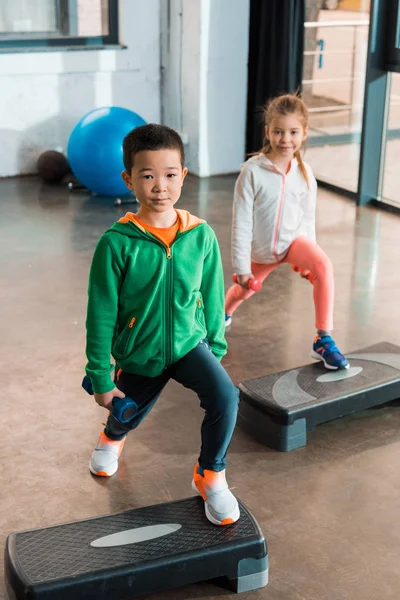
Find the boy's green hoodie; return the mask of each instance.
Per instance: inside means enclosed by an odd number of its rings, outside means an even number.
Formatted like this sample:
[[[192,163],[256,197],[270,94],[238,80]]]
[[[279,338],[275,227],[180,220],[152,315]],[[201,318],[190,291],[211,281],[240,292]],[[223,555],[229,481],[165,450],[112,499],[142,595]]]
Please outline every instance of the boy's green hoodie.
[[[86,352],[88,360],[86,369],[96,393],[105,393],[114,388],[112,373],[114,366],[110,362],[111,354],[121,369],[128,372],[153,377],[158,376],[169,365],[179,360],[194,348],[202,339],[207,338],[213,353],[219,360],[226,353],[227,345],[225,338],[223,276],[219,249],[215,233],[207,223],[183,210],[176,210],[180,223],[176,238],[169,248],[141,226],[133,213],[128,213],[103,234],[96,247],[89,276],[89,295],[86,326],[87,330],[87,343]]]

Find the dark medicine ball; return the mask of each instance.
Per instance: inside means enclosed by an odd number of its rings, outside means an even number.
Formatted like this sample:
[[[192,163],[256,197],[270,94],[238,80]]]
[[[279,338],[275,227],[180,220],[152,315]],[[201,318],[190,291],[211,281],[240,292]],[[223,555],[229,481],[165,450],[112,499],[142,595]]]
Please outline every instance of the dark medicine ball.
[[[59,183],[70,171],[69,165],[66,157],[62,153],[51,150],[41,154],[37,162],[37,171],[39,175],[45,182],[54,183]]]

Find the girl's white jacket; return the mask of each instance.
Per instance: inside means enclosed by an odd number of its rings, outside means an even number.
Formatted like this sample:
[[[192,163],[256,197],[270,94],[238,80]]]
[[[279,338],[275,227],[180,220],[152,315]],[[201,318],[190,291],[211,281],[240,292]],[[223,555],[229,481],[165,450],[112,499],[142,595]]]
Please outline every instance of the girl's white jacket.
[[[235,186],[234,196],[232,238],[232,260],[234,272],[242,275],[251,273],[251,261],[266,264],[278,262],[284,258],[291,244],[297,237],[304,236],[315,242],[315,219],[317,184],[309,164],[305,163],[309,181],[308,186],[301,173],[297,159],[293,159],[288,173],[284,175],[263,153],[252,157],[243,164]]]

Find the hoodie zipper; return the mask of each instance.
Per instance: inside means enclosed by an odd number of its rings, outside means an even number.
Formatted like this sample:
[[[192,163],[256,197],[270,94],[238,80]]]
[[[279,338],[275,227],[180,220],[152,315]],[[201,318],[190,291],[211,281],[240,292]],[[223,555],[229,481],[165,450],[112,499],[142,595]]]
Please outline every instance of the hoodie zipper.
[[[165,339],[164,343],[165,349],[165,358],[166,368],[172,361],[173,349],[172,336],[173,338],[172,325],[172,308],[171,304],[172,292],[172,283],[173,279],[172,275],[173,267],[171,247],[166,247],[166,257],[167,261],[166,266],[166,287],[165,285],[166,293],[165,299],[166,315],[166,330],[168,334]]]
[[[171,312],[171,301],[173,289],[172,283],[173,279],[171,274],[173,270],[172,253],[172,248],[164,244],[159,240],[153,236],[149,238],[146,236],[148,240],[162,248],[166,258],[165,273],[166,277],[164,303],[165,311],[165,331],[168,331],[168,335],[164,335],[163,341],[165,361],[165,370],[172,361],[173,351],[173,337]],[[174,243],[177,239],[175,237]]]
[[[166,330],[168,335],[164,341],[165,353],[165,369],[173,362],[173,337],[172,314],[172,304],[171,300],[173,297],[173,260],[172,247],[168,247],[155,239],[156,242],[165,249],[167,262],[166,265],[166,284],[165,288],[166,292],[165,298],[166,316]],[[189,231],[178,232],[176,237],[173,243],[175,244],[178,240]]]
[[[166,368],[172,363],[173,355],[173,338],[172,315],[172,305],[171,300],[173,296],[173,256],[172,247],[165,246],[162,242],[153,237],[152,241],[161,247],[165,252],[166,260],[165,273],[166,277],[165,290],[165,298],[164,302],[165,308],[165,324],[166,322],[165,330],[167,333],[164,338],[165,368]],[[178,233],[174,241],[174,245],[186,232]]]
[[[274,235],[273,248],[273,253],[277,262],[279,262],[277,251],[277,245],[280,226],[282,212],[284,195],[286,181],[286,177],[284,174],[282,177],[282,185],[279,203],[278,214]]]

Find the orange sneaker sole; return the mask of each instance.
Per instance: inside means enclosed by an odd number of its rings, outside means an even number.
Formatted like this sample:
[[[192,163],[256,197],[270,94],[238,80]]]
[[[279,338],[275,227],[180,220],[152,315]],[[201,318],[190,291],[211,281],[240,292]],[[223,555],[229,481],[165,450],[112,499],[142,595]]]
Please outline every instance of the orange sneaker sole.
[[[96,476],[107,477],[111,476],[106,473],[107,472],[102,471],[98,471],[96,474]]]

